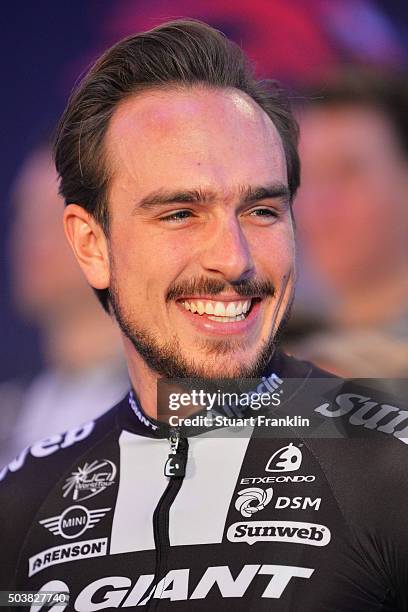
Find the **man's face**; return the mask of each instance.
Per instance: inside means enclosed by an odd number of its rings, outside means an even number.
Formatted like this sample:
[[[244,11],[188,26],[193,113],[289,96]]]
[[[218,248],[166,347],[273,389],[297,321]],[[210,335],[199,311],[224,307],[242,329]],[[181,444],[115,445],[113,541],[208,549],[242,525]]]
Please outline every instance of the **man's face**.
[[[294,237],[289,205],[285,156],[279,134],[267,115],[246,96],[234,90],[216,90],[194,87],[189,89],[148,92],[125,101],[113,115],[106,138],[107,158],[112,177],[108,196],[110,221],[109,241],[110,263],[110,289],[116,316],[123,331],[137,351],[133,358],[143,358],[152,369],[166,376],[230,377],[240,375],[258,375],[271,354],[273,337],[290,305],[294,283]]]
[[[351,293],[363,287],[378,287],[379,283],[390,278],[407,260],[407,207],[408,177],[406,160],[401,151],[391,123],[383,113],[373,108],[355,105],[341,105],[309,110],[301,120],[301,138],[300,149],[302,164],[302,185],[297,203],[297,218],[300,236],[304,239],[313,267],[321,272],[325,280],[341,293]]]

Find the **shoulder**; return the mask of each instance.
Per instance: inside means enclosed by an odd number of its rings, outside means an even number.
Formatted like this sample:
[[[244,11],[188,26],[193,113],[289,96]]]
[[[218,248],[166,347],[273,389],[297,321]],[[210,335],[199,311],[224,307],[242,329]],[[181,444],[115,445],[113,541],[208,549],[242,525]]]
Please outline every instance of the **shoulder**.
[[[99,465],[95,459],[102,459],[107,453],[108,446],[115,444],[120,432],[117,424],[117,413],[118,405],[94,421],[90,421],[62,434],[57,434],[38,442],[29,448],[23,450],[16,458],[0,471],[0,540],[8,555],[0,569],[0,588],[11,588],[21,551],[39,512],[49,500],[64,494],[64,483],[70,482],[91,460],[92,465]],[[112,469],[116,471],[116,466],[111,462]]]
[[[115,407],[98,419],[81,424],[67,432],[55,434],[39,441],[24,450],[13,460],[0,470],[0,488],[11,482],[28,478],[35,473],[41,474],[46,469],[48,473],[56,472],[102,438],[111,430],[115,420]]]

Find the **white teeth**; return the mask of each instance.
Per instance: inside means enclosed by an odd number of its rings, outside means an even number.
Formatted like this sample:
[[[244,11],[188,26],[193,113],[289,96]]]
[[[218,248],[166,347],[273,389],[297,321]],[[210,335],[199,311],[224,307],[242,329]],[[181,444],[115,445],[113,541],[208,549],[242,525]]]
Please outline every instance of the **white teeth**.
[[[224,322],[228,322],[240,320],[245,317],[244,315],[248,312],[251,306],[251,300],[247,300],[243,302],[221,302],[219,301],[214,304],[214,302],[205,302],[196,300],[198,301],[184,301],[180,303],[186,310],[203,315],[204,313],[214,320],[222,319]],[[214,315],[214,318],[210,315]]]
[[[212,303],[208,302],[205,305],[205,313],[209,315],[213,315],[214,313],[214,307]]]
[[[225,305],[221,302],[216,302],[216,304],[214,310],[214,315],[219,316],[226,316],[226,310]]]
[[[243,311],[242,310],[243,303],[241,302],[237,303],[235,303],[235,316],[241,315]]]
[[[227,323],[240,321],[244,319],[246,317],[242,314],[235,317],[231,317],[221,316],[222,317],[216,316],[209,316],[208,318],[211,320],[223,323]]]
[[[230,302],[227,307],[225,312],[227,316],[234,317],[238,314],[242,314],[238,312],[237,311],[237,310],[234,303],[232,302]]]

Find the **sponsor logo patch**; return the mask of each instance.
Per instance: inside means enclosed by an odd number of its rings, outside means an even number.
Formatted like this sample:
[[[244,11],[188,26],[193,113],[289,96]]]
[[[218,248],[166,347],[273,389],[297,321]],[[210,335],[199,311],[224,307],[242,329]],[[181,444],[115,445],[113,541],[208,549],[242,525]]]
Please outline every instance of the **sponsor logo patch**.
[[[285,542],[297,544],[305,544],[315,546],[325,546],[330,542],[331,536],[330,530],[323,525],[310,523],[287,521],[253,521],[251,522],[239,522],[235,523],[228,528],[227,535],[227,539],[232,542],[246,542],[251,545],[258,541]]]
[[[29,569],[28,576],[30,577],[50,566],[76,560],[107,555],[107,548],[108,538],[95,539],[73,543],[69,543],[49,548],[29,558]]]
[[[241,478],[240,483],[242,485],[267,484],[284,482],[285,483],[299,483],[314,482],[317,478],[313,475],[286,474],[292,472],[299,470],[302,464],[302,451],[291,442],[287,445],[275,451],[268,461],[265,467],[265,472],[276,473],[281,473],[281,475],[271,476],[257,476]]]
[[[332,403],[328,402],[322,404],[314,409],[317,413],[329,418],[343,418],[347,415],[348,422],[354,426],[361,426],[370,430],[375,430],[387,434],[391,434],[400,439],[403,443],[407,443],[408,435],[408,410],[403,410],[398,407],[388,403],[380,403],[374,400],[368,395],[362,395],[356,392],[346,393],[345,392],[337,395]]]
[[[277,450],[270,458],[265,468],[265,471],[270,472],[292,472],[300,469],[302,461],[302,451],[292,443]]]
[[[44,519],[38,522],[56,536],[61,536],[66,539],[73,539],[79,537],[87,530],[94,527],[107,513],[112,508],[105,508],[90,510],[83,506],[79,505],[75,505],[68,508],[59,515]]]
[[[257,487],[249,487],[238,492],[238,496],[235,502],[235,508],[245,517],[250,517],[255,513],[264,509],[272,501],[273,495],[273,490],[271,487],[265,490]],[[318,512],[321,502],[321,498],[316,498],[296,496],[295,497],[277,496],[271,507],[278,509],[306,510],[311,509]]]
[[[272,498],[273,493],[273,489],[269,488],[265,490],[263,489],[253,487],[244,489],[238,492],[238,497],[235,503],[235,508],[245,517],[250,517],[255,513],[265,508],[265,506],[269,504]]]
[[[67,478],[63,487],[63,497],[72,496],[73,501],[81,501],[102,493],[105,489],[114,484],[117,471],[115,464],[107,459],[100,461],[96,460],[90,463],[86,463],[80,467]]]
[[[233,577],[229,566],[213,566],[206,568],[198,583],[190,577],[190,568],[171,569],[159,582],[154,583],[154,574],[143,574],[131,579],[126,576],[106,576],[93,581],[83,588],[74,601],[70,598],[70,610],[85,611],[124,608],[128,609],[146,605],[149,599],[163,599],[170,603],[189,600],[204,600],[210,592],[212,601],[216,593],[219,598],[243,598],[250,586],[256,588],[258,597],[278,599],[282,596],[285,590],[291,582],[310,578],[314,572],[313,568],[271,564],[249,564],[243,566],[236,577],[236,570]],[[42,586],[40,591],[55,590],[69,592],[69,586],[61,581],[51,581]],[[60,612],[65,609],[65,605],[57,606]],[[40,610],[38,604],[30,610]],[[251,592],[251,601],[254,601],[254,596]],[[189,609],[195,609],[193,604]]]
[[[279,476],[269,476],[271,477],[263,476],[265,477],[259,476],[242,478],[240,482],[241,485],[248,484],[260,484],[283,483],[307,483],[314,482],[317,478],[313,475],[283,475]]]

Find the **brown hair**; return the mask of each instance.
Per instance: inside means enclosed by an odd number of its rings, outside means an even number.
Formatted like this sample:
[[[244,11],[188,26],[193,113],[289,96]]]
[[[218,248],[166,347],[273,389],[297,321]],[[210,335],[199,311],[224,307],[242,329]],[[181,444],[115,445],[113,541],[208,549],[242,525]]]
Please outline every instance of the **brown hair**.
[[[107,233],[109,228],[107,193],[109,175],[104,153],[104,137],[113,113],[120,102],[131,95],[157,87],[188,86],[199,84],[217,88],[236,88],[247,94],[267,113],[281,136],[285,152],[290,193],[293,197],[299,185],[300,167],[297,149],[298,129],[285,95],[276,82],[256,80],[242,50],[220,32],[202,22],[191,20],[177,20],[121,40],[101,56],[72,93],[58,126],[54,148],[56,167],[60,177],[60,192],[66,202],[79,204],[92,214]],[[109,290],[95,290],[103,306],[108,309]]]

